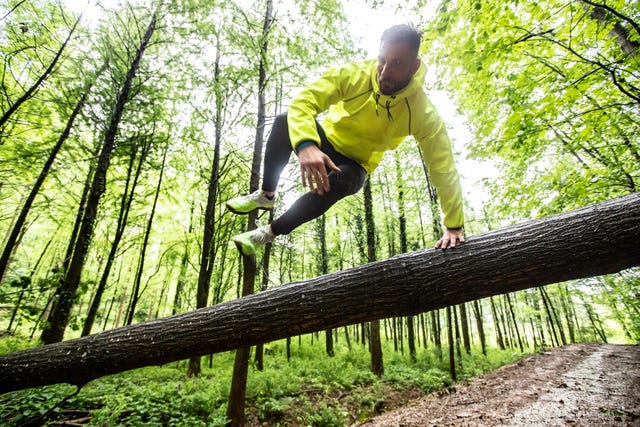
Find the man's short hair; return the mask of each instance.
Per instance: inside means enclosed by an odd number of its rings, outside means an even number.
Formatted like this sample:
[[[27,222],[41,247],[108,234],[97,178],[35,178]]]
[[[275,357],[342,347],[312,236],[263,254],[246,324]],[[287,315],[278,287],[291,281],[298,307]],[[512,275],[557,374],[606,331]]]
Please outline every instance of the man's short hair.
[[[382,34],[381,39],[381,43],[407,43],[416,57],[418,56],[422,36],[422,32],[417,29],[412,23],[401,24],[395,25],[385,30]]]

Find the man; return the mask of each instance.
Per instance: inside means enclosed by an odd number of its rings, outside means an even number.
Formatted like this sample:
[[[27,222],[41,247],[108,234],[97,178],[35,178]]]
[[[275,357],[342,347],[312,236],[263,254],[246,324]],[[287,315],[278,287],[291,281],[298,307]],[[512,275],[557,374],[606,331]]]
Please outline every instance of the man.
[[[229,200],[226,207],[234,213],[245,214],[257,209],[269,209],[273,208],[278,180],[293,151],[297,154],[301,169],[303,185],[310,190],[297,200],[291,208],[269,225],[236,236],[232,239],[243,255],[253,255],[259,247],[273,240],[276,236],[289,233],[300,225],[322,215],[337,201],[360,190],[364,184],[367,173],[371,173],[380,162],[385,151],[394,149],[409,135],[413,135],[419,143],[432,180],[438,193],[444,217],[445,231],[434,247],[445,249],[464,242],[462,199],[458,176],[445,126],[423,89],[425,67],[418,57],[421,35],[411,24],[401,24],[383,31],[378,58],[329,70],[300,92],[291,104],[288,113],[276,117],[266,147],[262,188],[254,193]],[[321,125],[316,120],[316,115],[329,110]]]

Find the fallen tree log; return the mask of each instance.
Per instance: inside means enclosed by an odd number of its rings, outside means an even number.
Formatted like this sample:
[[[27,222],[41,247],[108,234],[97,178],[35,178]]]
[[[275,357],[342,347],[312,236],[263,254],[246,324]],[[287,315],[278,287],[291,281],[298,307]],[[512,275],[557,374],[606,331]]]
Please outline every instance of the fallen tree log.
[[[617,272],[640,264],[640,192],[566,213],[527,222],[468,238],[465,244],[453,250],[442,251],[430,249],[404,254],[385,260],[291,284],[279,286],[250,296],[183,314],[111,330],[82,338],[8,354],[0,357],[0,392],[58,383],[82,385],[95,378],[145,366],[158,365],[191,357],[226,351],[296,335],[377,319],[415,314],[481,298],[553,283]]]

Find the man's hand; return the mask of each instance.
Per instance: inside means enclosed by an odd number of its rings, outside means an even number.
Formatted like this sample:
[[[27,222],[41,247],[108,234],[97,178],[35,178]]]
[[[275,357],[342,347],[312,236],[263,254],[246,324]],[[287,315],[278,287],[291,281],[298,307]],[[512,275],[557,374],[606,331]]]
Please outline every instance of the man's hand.
[[[309,145],[298,152],[298,159],[301,167],[302,183],[304,187],[308,186],[310,191],[317,194],[322,195],[330,190],[330,186],[327,171],[327,167],[337,172],[342,172],[327,155],[321,151],[319,147],[315,145]]]
[[[435,245],[435,248],[440,248],[444,250],[448,248],[455,248],[458,243],[465,243],[464,234],[463,228],[453,229],[445,228],[443,235],[437,242]]]

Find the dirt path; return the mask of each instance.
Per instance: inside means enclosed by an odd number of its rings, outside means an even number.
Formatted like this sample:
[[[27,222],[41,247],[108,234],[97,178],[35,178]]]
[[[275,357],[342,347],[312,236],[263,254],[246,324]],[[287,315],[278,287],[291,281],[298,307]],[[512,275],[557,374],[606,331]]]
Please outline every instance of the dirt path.
[[[464,426],[474,427],[504,425],[521,427],[542,426],[593,426],[597,427],[616,426],[640,426],[640,346],[597,344],[577,344],[560,348],[555,348],[537,355],[531,356],[465,383],[457,384],[455,392],[444,395],[433,394],[415,401],[405,407],[382,415],[360,425],[364,427],[382,426],[387,427]]]

